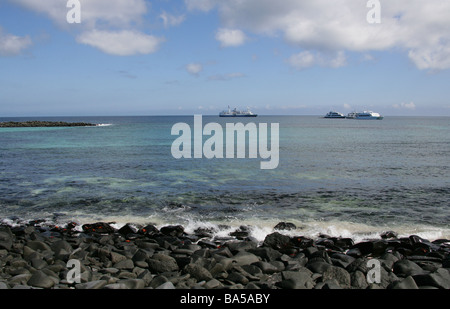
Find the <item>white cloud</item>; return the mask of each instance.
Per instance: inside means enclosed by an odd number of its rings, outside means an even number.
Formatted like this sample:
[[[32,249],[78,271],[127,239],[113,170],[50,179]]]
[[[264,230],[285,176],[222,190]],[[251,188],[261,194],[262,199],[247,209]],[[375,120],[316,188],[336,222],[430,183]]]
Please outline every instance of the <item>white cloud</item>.
[[[408,54],[410,59],[411,59],[419,69],[439,70],[440,69],[450,68],[450,42],[447,45],[434,48],[427,47],[417,48],[410,50]]]
[[[93,30],[84,32],[77,37],[77,41],[80,43],[92,46],[108,54],[122,56],[126,56],[138,54],[148,54],[155,53],[164,39],[138,32],[126,30],[118,31],[107,31]]]
[[[331,2],[327,0],[285,0],[281,1],[265,0],[232,0],[228,1],[210,0],[184,0],[188,8],[206,11],[216,8],[220,15],[223,27],[230,29],[240,29],[262,35],[283,37],[285,41],[304,50],[336,52],[343,51],[359,52],[367,54],[372,51],[397,50],[405,53],[414,64],[421,70],[431,70],[450,69],[450,17],[450,1],[399,0],[382,2],[380,24],[368,24],[366,17],[371,9],[366,7],[367,1],[339,0]]]
[[[406,103],[403,102],[399,104],[394,104],[393,107],[397,109],[402,109],[415,110],[416,108],[416,106],[414,102]]]
[[[22,51],[32,45],[32,41],[30,37],[27,36],[23,37],[18,36],[6,33],[5,34],[0,26],[0,56],[12,56],[20,54]]]
[[[163,13],[159,16],[163,21],[164,25],[166,28],[179,25],[185,21],[185,15],[176,16],[166,13],[168,12],[163,11]]]
[[[216,34],[215,38],[220,42],[222,47],[234,47],[239,46],[245,43],[246,39],[246,35],[241,30],[237,29],[233,29],[221,28],[216,33]]]
[[[203,69],[203,65],[199,63],[191,63],[187,65],[186,66],[186,70],[189,74],[193,75],[198,76],[198,75]]]
[[[121,27],[136,23],[142,20],[143,15],[147,13],[147,4],[145,0],[90,0],[88,1],[81,1],[81,26],[90,28],[95,27],[99,24],[110,26],[117,26]],[[27,0],[11,0],[11,2],[21,5],[26,8],[36,12],[45,14],[56,23],[62,26],[67,26],[66,16],[69,9],[66,7],[67,1],[57,0],[47,0],[43,1]]]
[[[75,28],[70,28],[80,31],[76,37],[76,41],[80,43],[92,46],[108,54],[121,56],[125,56],[139,54],[148,54],[156,52],[164,39],[155,36],[146,34],[139,29],[144,21],[147,13],[149,3],[144,0],[90,0],[88,1],[81,1],[81,23]],[[70,9],[66,7],[67,1],[57,0],[36,1],[32,0],[11,0],[12,3],[18,4],[28,9],[45,15],[62,28],[72,27],[67,21],[67,14]],[[172,24],[180,21],[168,15],[165,15],[168,24]]]
[[[304,51],[297,54],[291,56],[288,60],[289,64],[293,67],[299,70],[307,68],[312,66],[315,65],[316,59],[315,61],[315,57],[311,52],[307,51]]]
[[[317,52],[314,53],[309,51],[304,51],[297,54],[292,55],[287,61],[292,67],[298,70],[302,70],[316,65],[326,67],[337,68],[346,65],[346,60],[345,53],[341,51],[338,52],[334,55],[330,55],[329,53],[325,54]]]

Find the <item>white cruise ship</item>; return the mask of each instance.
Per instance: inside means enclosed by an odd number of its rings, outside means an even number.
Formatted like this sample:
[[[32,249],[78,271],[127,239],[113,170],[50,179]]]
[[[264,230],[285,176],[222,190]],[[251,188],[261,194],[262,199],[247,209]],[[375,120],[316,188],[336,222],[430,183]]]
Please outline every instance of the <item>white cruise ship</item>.
[[[378,113],[371,111],[366,111],[362,112],[357,112],[349,113],[347,117],[347,118],[361,120],[382,120],[384,117]]]
[[[248,107],[246,111],[238,111],[235,107],[232,111],[228,105],[228,109],[227,111],[223,111],[218,115],[221,117],[257,117],[257,114],[254,114],[253,111],[252,113]]]
[[[340,119],[344,119],[346,118],[344,114],[334,111],[331,111],[325,115],[324,118]]]

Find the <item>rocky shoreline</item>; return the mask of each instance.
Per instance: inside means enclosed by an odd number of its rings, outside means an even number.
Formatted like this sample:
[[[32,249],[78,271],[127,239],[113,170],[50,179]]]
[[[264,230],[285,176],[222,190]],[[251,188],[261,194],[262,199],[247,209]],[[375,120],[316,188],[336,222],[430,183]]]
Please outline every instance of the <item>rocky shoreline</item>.
[[[76,127],[93,126],[97,126],[97,124],[86,123],[82,122],[73,123],[58,121],[34,121],[16,122],[10,121],[12,122],[0,122],[0,128],[8,128],[29,127]]]
[[[339,238],[322,235],[314,239],[301,236],[291,237],[283,234],[283,230],[295,228],[293,224],[282,222],[275,227],[275,232],[266,236],[264,242],[260,243],[250,237],[245,226],[230,234],[230,238],[213,238],[210,230],[198,229],[192,234],[187,234],[182,226],[165,226],[158,229],[154,225],[138,226],[130,223],[116,230],[111,223],[101,222],[79,226],[72,222],[64,226],[42,226],[38,220],[19,225],[0,225],[0,289],[215,289],[267,289],[271,290],[288,289],[450,289],[450,240],[436,240],[432,242],[414,235],[400,239],[395,232],[383,233],[380,238],[356,243],[350,238]],[[79,269],[78,278],[75,265],[78,261]]]

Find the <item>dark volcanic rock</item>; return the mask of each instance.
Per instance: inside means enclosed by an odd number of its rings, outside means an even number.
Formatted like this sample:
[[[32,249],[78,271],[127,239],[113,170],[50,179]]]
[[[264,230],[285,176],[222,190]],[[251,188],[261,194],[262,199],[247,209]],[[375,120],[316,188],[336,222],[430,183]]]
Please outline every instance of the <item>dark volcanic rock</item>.
[[[379,236],[383,239],[396,239],[398,237],[398,233],[397,233],[393,231],[387,231],[385,232],[384,232]]]
[[[49,276],[42,271],[41,270],[37,270],[30,278],[27,283],[31,286],[35,287],[44,288],[48,288],[46,289],[53,287],[55,283]]]
[[[176,271],[180,268],[179,267],[176,261],[173,257],[163,254],[159,253],[152,255],[152,258],[148,259],[147,262],[149,266],[149,270],[153,273],[160,273]]]
[[[290,237],[285,235],[283,235],[277,232],[274,232],[274,233],[267,235],[264,241],[263,246],[269,247],[276,250],[283,250],[291,248]]]
[[[0,249],[3,249],[10,250],[12,246],[13,242],[13,235],[9,227],[0,227]]]
[[[182,226],[165,226],[159,231],[153,224],[139,228],[133,224],[128,224],[117,230],[111,224],[102,222],[83,225],[81,233],[73,223],[65,227],[49,226],[43,221],[33,220],[21,226],[0,226],[0,288],[115,289],[169,288],[186,289],[342,289],[450,289],[450,245],[448,240],[429,241],[416,236],[397,238],[387,234],[384,239],[374,239],[356,243],[350,238],[340,238],[322,235],[315,239],[302,236],[291,237],[278,232],[267,235],[262,244],[250,237],[251,228],[244,226],[239,228],[235,237],[218,238],[197,230],[198,235],[187,235]],[[79,261],[81,283],[71,283],[69,260]]]
[[[424,271],[420,266],[413,262],[409,260],[405,259],[406,260],[402,260],[395,262],[393,268],[393,272],[398,276],[405,277],[413,275],[422,274],[424,273]]]
[[[280,288],[291,289],[311,289],[315,286],[312,277],[312,272],[307,269],[303,269],[299,271],[284,271],[280,274],[282,274],[282,280],[279,284]]]
[[[176,225],[178,226],[165,226],[160,229],[160,232],[165,235],[170,236],[179,237],[183,235],[184,233],[184,227],[180,225]]]
[[[351,284],[351,277],[349,273],[343,268],[335,266],[334,266],[327,268],[324,272],[322,278],[323,283],[324,282],[328,280],[336,280],[336,281],[340,286],[345,288],[349,288]]]
[[[78,127],[93,126],[97,126],[97,124],[85,123],[84,122],[78,123],[71,123],[59,121],[26,121],[24,122],[0,122],[0,128],[5,127]]]
[[[422,274],[414,275],[413,277],[418,286],[431,286],[436,287],[442,289],[450,289],[450,271],[445,268],[441,268],[436,271],[432,273],[426,274]]]
[[[200,281],[206,280],[207,281],[213,279],[212,275],[211,274],[207,269],[200,265],[190,263],[192,264],[189,264],[184,267],[184,271],[189,274],[194,278]]]
[[[97,222],[99,223],[89,224],[84,224],[82,227],[83,231],[89,233],[113,233],[116,231],[115,230],[110,224],[102,222]]]
[[[384,253],[386,249],[388,246],[388,242],[383,240],[376,240],[372,241],[362,242],[356,244],[351,248],[356,249],[354,248],[359,249],[362,255],[367,255],[371,254],[373,256],[378,256]]]
[[[273,228],[276,230],[292,230],[297,228],[295,224],[287,222],[280,222]]]
[[[416,283],[413,277],[409,276],[404,279],[400,281],[393,283],[392,288],[393,289],[417,289],[419,288]]]

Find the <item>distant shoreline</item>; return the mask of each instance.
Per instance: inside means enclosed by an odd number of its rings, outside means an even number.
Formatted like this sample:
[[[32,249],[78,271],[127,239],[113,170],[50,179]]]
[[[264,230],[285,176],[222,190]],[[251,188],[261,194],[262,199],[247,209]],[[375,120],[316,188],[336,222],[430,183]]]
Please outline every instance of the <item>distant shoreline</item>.
[[[0,122],[0,128],[9,128],[14,127],[12,128],[23,127],[71,127],[92,126],[97,126],[97,124],[96,124],[81,122],[72,123],[59,121],[31,121],[17,122],[11,121],[9,122]]]

